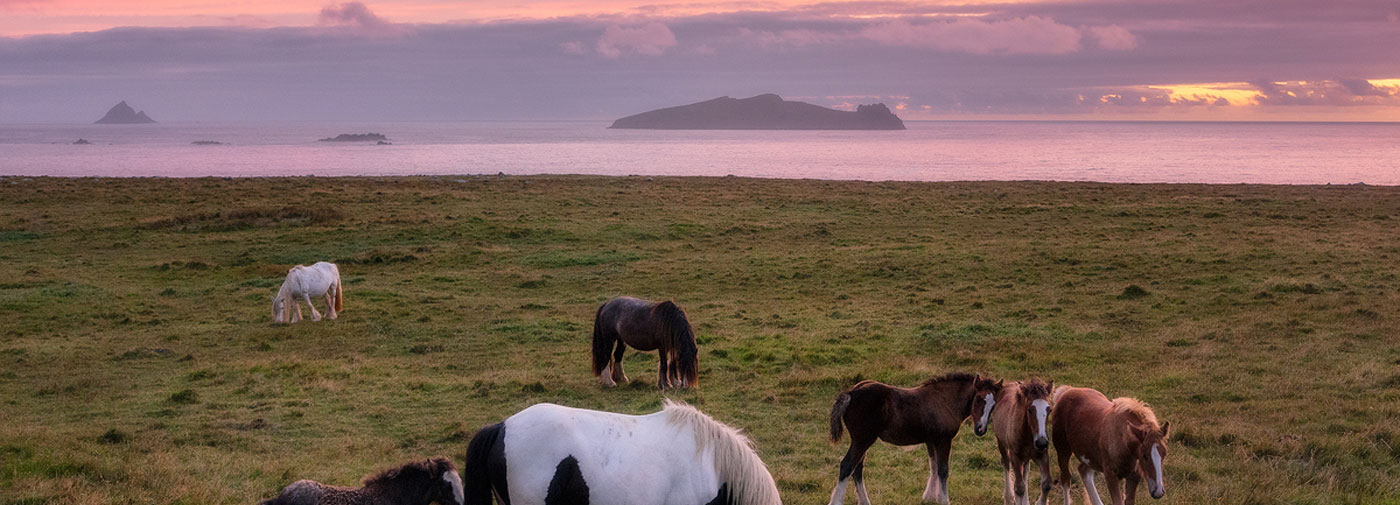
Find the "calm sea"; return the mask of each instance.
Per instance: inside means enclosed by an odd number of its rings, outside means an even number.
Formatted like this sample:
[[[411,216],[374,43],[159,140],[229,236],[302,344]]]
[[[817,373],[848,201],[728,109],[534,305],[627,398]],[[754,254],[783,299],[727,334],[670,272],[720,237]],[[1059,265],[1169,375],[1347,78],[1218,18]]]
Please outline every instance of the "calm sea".
[[[762,177],[878,180],[1047,180],[1123,182],[1333,184],[1400,184],[1400,123],[934,122],[910,121],[908,131],[684,131],[608,130],[606,122],[318,123],[164,123],[152,125],[0,125],[0,175],[107,176],[218,176],[496,174],[729,175]],[[316,142],[318,138],[360,132],[383,132],[394,144]],[[191,145],[204,140],[223,142],[214,146]],[[80,137],[94,145],[72,145]]]

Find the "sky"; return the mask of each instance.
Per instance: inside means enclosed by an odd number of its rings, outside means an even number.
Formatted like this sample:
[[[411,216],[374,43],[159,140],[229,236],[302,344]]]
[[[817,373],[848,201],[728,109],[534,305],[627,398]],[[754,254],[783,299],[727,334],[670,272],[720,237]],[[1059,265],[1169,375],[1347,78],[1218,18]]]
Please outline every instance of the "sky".
[[[837,108],[883,102],[905,119],[1400,121],[1400,0],[1215,0],[897,1],[512,0],[507,2],[420,0],[312,1],[0,0],[0,123],[81,123],[93,121],[121,99],[161,121],[343,120],[348,121],[606,119],[723,96],[744,97],[766,93]]]

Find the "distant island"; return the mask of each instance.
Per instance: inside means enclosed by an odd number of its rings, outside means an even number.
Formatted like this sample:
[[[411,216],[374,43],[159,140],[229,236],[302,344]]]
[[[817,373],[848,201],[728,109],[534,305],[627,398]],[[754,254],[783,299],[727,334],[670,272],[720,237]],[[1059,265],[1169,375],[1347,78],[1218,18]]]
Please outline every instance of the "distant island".
[[[83,138],[79,138],[79,139],[71,144],[75,145],[90,145],[93,143]]]
[[[332,138],[324,138],[318,140],[321,142],[346,142],[369,141],[388,141],[387,137],[379,133],[365,133],[363,134],[341,134]]]
[[[764,94],[744,99],[723,97],[692,104],[655,110],[618,119],[609,127],[617,129],[726,129],[749,130],[905,130],[904,123],[883,104],[859,105],[855,111],[842,111],[802,102],[784,100],[777,94]]]
[[[193,145],[223,145],[223,143],[219,141],[205,140],[197,140],[190,143]]]
[[[121,101],[110,109],[105,116],[95,122],[95,124],[147,124],[156,122],[148,116],[142,111],[138,112],[128,105],[125,101]]]

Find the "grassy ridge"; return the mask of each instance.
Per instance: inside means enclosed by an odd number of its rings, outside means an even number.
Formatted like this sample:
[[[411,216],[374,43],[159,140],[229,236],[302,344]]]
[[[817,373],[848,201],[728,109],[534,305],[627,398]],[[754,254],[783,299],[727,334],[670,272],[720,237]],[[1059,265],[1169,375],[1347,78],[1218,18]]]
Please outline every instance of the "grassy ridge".
[[[695,324],[701,344],[701,389],[671,394],[751,433],[788,503],[826,503],[844,447],[825,443],[826,414],[836,393],[864,377],[908,385],[936,373],[966,369],[1014,379],[1034,375],[1148,401],[1173,427],[1166,503],[1396,503],[1400,488],[1400,338],[1393,329],[1400,318],[1400,188],[986,183],[872,183],[721,178],[445,177],[148,180],[0,178],[0,503],[253,503],[299,477],[343,484],[398,460],[442,453],[460,460],[473,429],[540,401],[640,414],[658,408],[653,354],[628,353],[629,386],[603,391],[589,373],[587,342],[596,305],[617,294],[677,299]],[[338,261],[346,282],[346,312],[336,322],[279,326],[270,321],[270,299],[290,264]],[[951,496],[960,503],[1001,503],[1001,474],[993,440],[963,432],[954,444]],[[873,502],[916,504],[927,472],[925,453],[880,445],[869,456],[866,473]]]

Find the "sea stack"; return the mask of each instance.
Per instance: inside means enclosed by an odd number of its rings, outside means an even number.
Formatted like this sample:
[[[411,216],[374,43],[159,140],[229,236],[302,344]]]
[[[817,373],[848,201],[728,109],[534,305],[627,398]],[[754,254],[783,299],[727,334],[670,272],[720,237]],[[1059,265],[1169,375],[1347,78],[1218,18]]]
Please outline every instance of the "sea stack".
[[[723,97],[687,105],[660,109],[617,119],[609,128],[630,129],[725,129],[748,130],[905,130],[904,123],[883,104],[861,105],[854,111],[837,110],[797,101],[785,101],[777,94],[764,94],[742,99]]]
[[[125,101],[121,101],[107,112],[105,116],[95,122],[95,124],[147,124],[156,122],[148,116],[142,111],[138,112],[128,105]]]

